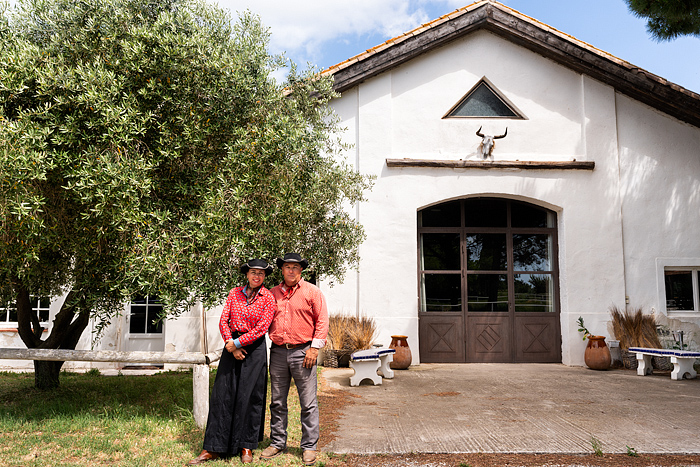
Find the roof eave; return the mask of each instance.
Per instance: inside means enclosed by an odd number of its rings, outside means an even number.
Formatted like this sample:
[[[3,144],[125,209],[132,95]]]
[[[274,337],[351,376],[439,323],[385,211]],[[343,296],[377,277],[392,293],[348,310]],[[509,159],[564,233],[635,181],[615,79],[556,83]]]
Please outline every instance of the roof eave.
[[[690,91],[564,34],[498,3],[479,3],[473,8],[439,23],[403,38],[400,42],[387,41],[387,45],[360,56],[342,68],[328,70],[334,77],[334,89],[341,93],[364,81],[459,38],[481,29],[487,30],[573,70],[587,75],[611,86],[621,93],[695,126],[700,127],[700,95]]]

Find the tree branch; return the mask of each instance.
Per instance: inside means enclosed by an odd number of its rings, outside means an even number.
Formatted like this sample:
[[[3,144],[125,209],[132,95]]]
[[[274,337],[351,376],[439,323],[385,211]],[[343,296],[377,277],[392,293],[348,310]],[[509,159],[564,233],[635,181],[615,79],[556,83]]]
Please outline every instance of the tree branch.
[[[42,343],[40,338],[42,331],[36,314],[32,319],[32,311],[29,290],[21,283],[19,279],[14,279],[14,288],[16,292],[16,302],[19,336],[28,348],[38,348]]]

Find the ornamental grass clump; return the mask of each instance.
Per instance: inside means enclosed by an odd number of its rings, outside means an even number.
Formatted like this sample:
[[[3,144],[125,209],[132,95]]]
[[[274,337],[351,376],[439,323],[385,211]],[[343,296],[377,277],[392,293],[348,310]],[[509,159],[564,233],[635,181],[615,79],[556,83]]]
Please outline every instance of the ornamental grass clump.
[[[353,317],[345,315],[334,315],[329,317],[329,330],[327,338],[326,353],[326,357],[324,360],[324,366],[334,367],[341,366],[347,366],[347,361],[351,353],[360,350],[370,349],[376,340],[377,334],[376,324],[372,318],[364,317]]]
[[[350,346],[353,351],[370,349],[376,340],[377,331],[375,323],[372,318],[362,317],[358,319],[354,319],[351,325],[347,329],[347,336]]]
[[[327,338],[327,348],[331,350],[341,351],[346,349],[349,345],[347,333],[346,331],[349,327],[350,317],[341,315],[335,315],[329,317],[329,330]]]
[[[653,315],[643,314],[641,307],[631,312],[627,310],[623,312],[617,306],[611,306],[610,311],[612,320],[613,330],[616,338],[620,343],[620,347],[625,350],[631,347],[640,347],[661,348],[661,344],[656,329],[656,323]]]
[[[649,314],[644,314],[640,307],[631,312],[629,310],[621,311],[617,306],[611,306],[610,311],[615,338],[619,341],[624,367],[630,369],[635,369],[637,365],[636,355],[627,350],[632,347],[662,348],[660,340],[658,336],[656,322],[654,316]],[[666,357],[655,356],[651,359],[653,367],[658,369],[667,370],[671,368],[670,360]]]

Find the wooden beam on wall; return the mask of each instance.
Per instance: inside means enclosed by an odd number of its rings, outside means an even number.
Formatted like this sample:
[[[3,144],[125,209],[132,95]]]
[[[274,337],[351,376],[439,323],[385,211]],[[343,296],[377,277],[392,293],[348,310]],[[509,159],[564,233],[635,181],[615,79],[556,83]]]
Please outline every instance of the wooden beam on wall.
[[[403,159],[386,159],[387,167],[400,168],[413,167],[436,168],[450,168],[455,169],[459,168],[474,169],[513,169],[536,170],[594,170],[595,166],[595,161],[476,161],[454,160],[439,160],[413,159],[405,158]]]

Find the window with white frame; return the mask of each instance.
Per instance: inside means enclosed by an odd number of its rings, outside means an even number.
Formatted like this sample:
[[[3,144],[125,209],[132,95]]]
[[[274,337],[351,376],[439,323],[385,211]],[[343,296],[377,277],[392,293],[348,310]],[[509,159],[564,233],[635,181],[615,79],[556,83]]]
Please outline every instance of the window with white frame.
[[[666,310],[670,312],[700,312],[699,297],[700,267],[694,268],[684,268],[666,267],[664,270],[664,281]]]
[[[30,297],[30,302],[32,310],[39,318],[40,322],[45,323],[49,321],[49,315],[50,299],[45,297]],[[17,310],[14,306],[6,308],[0,308],[0,325],[6,325],[10,324],[15,325],[17,324]]]
[[[155,296],[149,296],[143,297],[139,296],[134,298],[130,305],[129,328],[131,334],[159,334],[163,332],[163,320],[160,318],[163,310],[163,306],[159,298]]]

